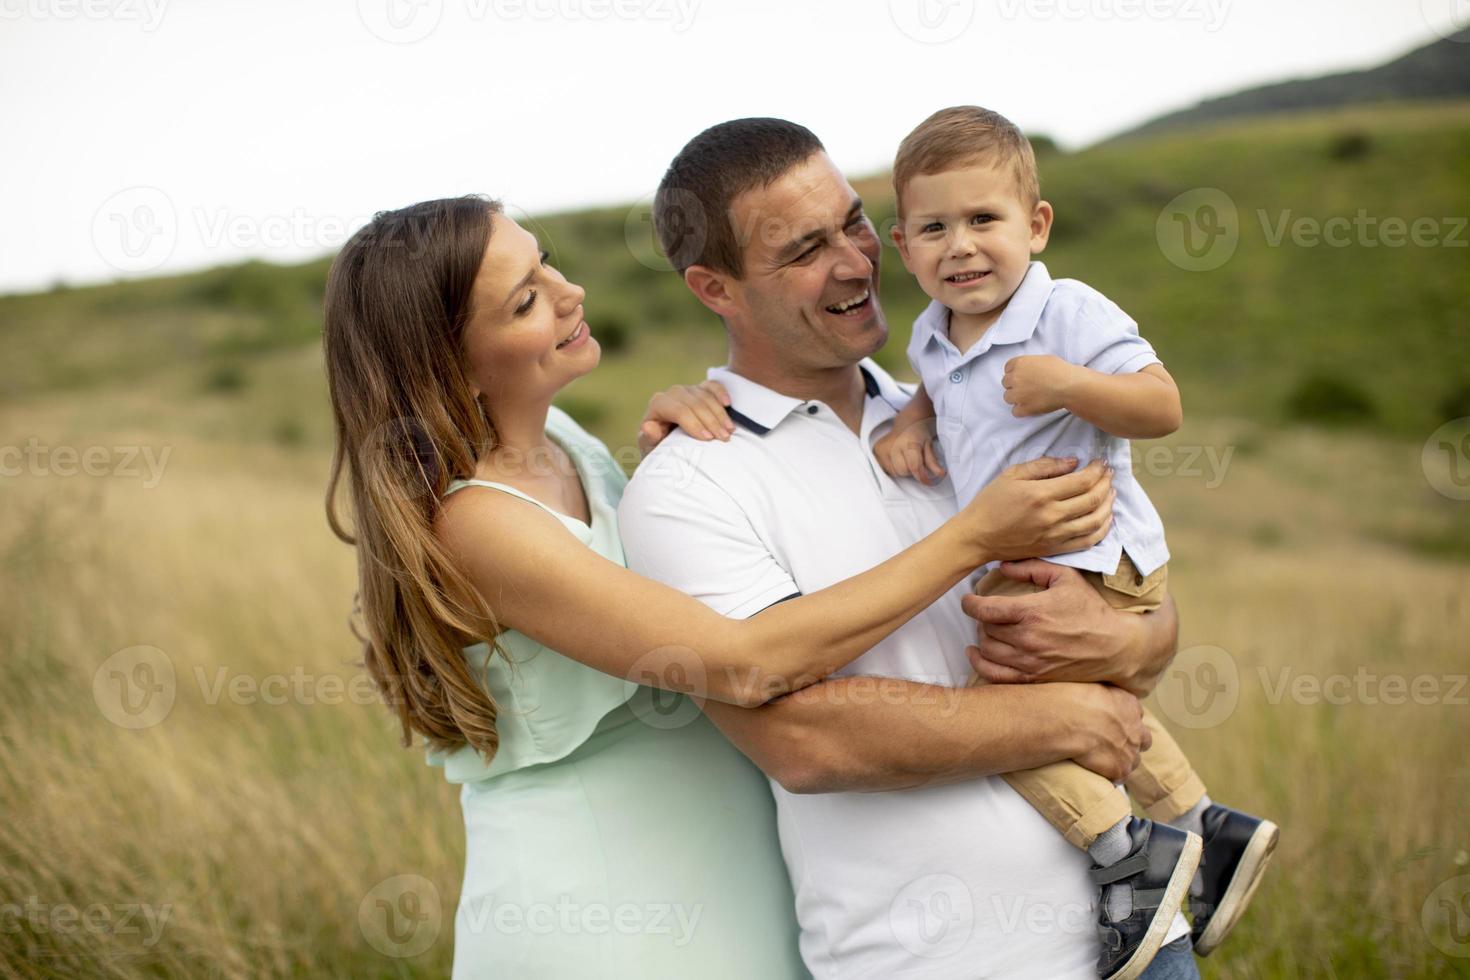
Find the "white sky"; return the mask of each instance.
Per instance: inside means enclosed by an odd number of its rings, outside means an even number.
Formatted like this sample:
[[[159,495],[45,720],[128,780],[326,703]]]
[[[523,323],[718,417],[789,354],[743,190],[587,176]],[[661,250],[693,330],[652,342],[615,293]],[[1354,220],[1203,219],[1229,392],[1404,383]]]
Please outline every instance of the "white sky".
[[[884,169],[901,137],[931,110],[968,101],[1001,110],[1027,130],[1079,147],[1167,110],[1247,85],[1377,63],[1435,39],[1459,0],[680,0],[0,0],[0,214],[0,292],[197,268],[252,257],[291,262],[330,252],[373,211],[442,195],[484,191],[530,212],[632,200],[652,191],[670,158],[689,137],[713,122],[744,115],[782,115],[811,127],[849,174]]]

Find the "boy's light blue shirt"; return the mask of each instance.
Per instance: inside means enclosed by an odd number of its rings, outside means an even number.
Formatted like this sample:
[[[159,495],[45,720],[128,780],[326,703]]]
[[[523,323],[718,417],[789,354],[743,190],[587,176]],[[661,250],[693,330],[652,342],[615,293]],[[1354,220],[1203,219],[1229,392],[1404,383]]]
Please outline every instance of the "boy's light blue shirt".
[[[945,463],[962,506],[1006,467],[1042,456],[1076,456],[1083,464],[1095,458],[1110,459],[1115,469],[1114,527],[1102,542],[1087,550],[1047,558],[1051,561],[1084,570],[1113,573],[1125,550],[1140,573],[1147,575],[1169,560],[1161,518],[1133,475],[1129,442],[1106,433],[1064,410],[1017,419],[1003,397],[1002,377],[1006,362],[1016,356],[1049,354],[1106,374],[1129,374],[1160,361],[1131,318],[1102,294],[1075,279],[1052,280],[1044,264],[1035,260],[999,318],[967,351],[960,352],[948,337],[949,309],[935,300],[915,321],[907,355],[935,406],[938,435]]]

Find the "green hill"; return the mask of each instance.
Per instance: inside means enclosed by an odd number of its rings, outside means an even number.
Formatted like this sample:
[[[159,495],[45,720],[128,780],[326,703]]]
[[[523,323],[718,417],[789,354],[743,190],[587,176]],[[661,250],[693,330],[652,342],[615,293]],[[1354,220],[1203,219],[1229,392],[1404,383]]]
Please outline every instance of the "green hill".
[[[1470,63],[1465,46],[1470,40],[1470,29],[1421,47],[1385,64],[1367,69],[1341,72],[1305,79],[1295,79],[1256,87],[1202,101],[1190,107],[1161,116],[1112,139],[1126,139],[1202,123],[1282,112],[1297,112],[1376,102],[1424,99],[1462,99],[1470,96]]]
[[[1081,278],[1110,295],[1134,316],[1181,382],[1188,412],[1237,416],[1268,425],[1313,418],[1422,439],[1447,417],[1470,414],[1470,231],[1470,103],[1394,105],[1237,121],[1042,157],[1043,192],[1058,210],[1054,241],[1044,257],[1054,275]],[[182,276],[0,298],[8,350],[0,366],[0,396],[12,403],[49,393],[107,386],[202,394],[221,402],[219,421],[304,439],[321,435],[319,370],[305,353],[317,343],[325,261],[289,267],[250,263]],[[654,254],[647,222],[635,207],[550,215],[533,222],[564,271],[587,287],[589,319],[609,350],[603,368],[572,393],[594,429],[629,425],[652,387],[699,376],[721,354],[722,331]],[[1225,192],[1238,214],[1239,244],[1230,260],[1210,272],[1185,271],[1168,260],[1155,233],[1161,210],[1184,191],[1207,187]],[[1426,221],[1436,245],[1384,244],[1380,230],[1341,246],[1292,235],[1293,224],[1359,217],[1375,223]],[[881,359],[900,371],[908,325],[925,300],[887,247],[881,285],[894,334]],[[859,181],[880,229],[893,218],[885,181]],[[231,423],[228,404],[261,391],[262,412]]]

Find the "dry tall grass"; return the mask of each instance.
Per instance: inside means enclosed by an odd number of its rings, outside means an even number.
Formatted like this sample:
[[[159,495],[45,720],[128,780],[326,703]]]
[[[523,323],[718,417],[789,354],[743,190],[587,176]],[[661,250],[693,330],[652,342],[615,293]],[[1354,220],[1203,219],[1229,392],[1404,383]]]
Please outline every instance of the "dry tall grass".
[[[452,903],[463,847],[455,793],[417,752],[399,749],[388,712],[366,701],[346,623],[353,589],[352,553],[328,535],[321,515],[319,466],[289,465],[267,453],[225,453],[200,444],[179,444],[157,489],[144,490],[135,479],[29,478],[7,480],[0,543],[5,559],[0,618],[5,626],[2,780],[7,814],[0,901],[42,909],[40,930],[21,911],[21,928],[0,938],[8,966],[26,975],[143,976],[431,975],[448,973],[448,937],[415,963],[399,963],[372,950],[359,928],[359,906],[374,883],[397,874],[420,874],[441,885]],[[94,674],[109,655],[141,644],[156,647],[173,663],[175,698],[169,715],[154,726],[132,731],[110,722],[94,696]],[[51,909],[107,908],[112,925],[98,929],[52,922]],[[148,929],[135,905],[166,917],[160,930]]]
[[[170,444],[173,455],[156,489],[130,477],[19,476],[0,480],[0,734],[0,786],[6,820],[0,840],[0,969],[21,976],[429,976],[446,974],[463,845],[455,794],[415,751],[399,750],[389,714],[354,697],[355,651],[345,627],[354,582],[351,551],[328,536],[319,506],[325,466],[321,452],[110,426],[106,412],[59,399],[32,404],[5,426],[51,445]],[[1184,678],[1226,685],[1234,710],[1204,709],[1211,728],[1174,727],[1219,799],[1277,818],[1285,833],[1272,878],[1237,935],[1206,968],[1212,977],[1470,976],[1470,960],[1445,954],[1455,937],[1430,896],[1441,883],[1470,872],[1466,748],[1470,743],[1470,706],[1444,702],[1467,667],[1470,567],[1426,559],[1385,542],[1384,530],[1412,520],[1416,508],[1442,506],[1417,473],[1417,448],[1305,434],[1260,435],[1222,424],[1191,427],[1174,445],[1241,446],[1219,486],[1177,471],[1148,479],[1171,530],[1175,590],[1184,612],[1183,669],[1169,697],[1182,698]],[[435,943],[421,956],[383,955],[360,926],[359,911],[375,883],[405,873],[430,879],[445,911]],[[104,660],[139,644],[161,649],[174,670],[174,706],[160,723],[133,731],[108,719]],[[1387,676],[1439,678],[1437,703],[1309,703],[1289,678],[1355,676]]]

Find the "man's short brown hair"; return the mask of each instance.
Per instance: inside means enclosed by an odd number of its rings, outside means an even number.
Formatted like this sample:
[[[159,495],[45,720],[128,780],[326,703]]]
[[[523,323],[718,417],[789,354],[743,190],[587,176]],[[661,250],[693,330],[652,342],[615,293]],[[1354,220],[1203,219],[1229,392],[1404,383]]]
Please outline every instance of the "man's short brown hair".
[[[736,198],[747,191],[768,186],[825,148],[812,132],[799,124],[776,118],[742,118],[718,124],[692,138],[671,163],[656,192],[653,207],[653,223],[659,244],[670,264],[681,274],[692,265],[702,265],[738,277],[743,277],[743,245],[729,209]]]
[[[940,173],[969,163],[988,160],[1013,169],[1022,200],[1032,205],[1040,200],[1039,177],[1033,149],[1028,139],[1010,120],[991,110],[969,105],[942,109],[928,117],[903,140],[897,152],[892,177],[899,216],[903,214],[903,191],[914,177]]]

